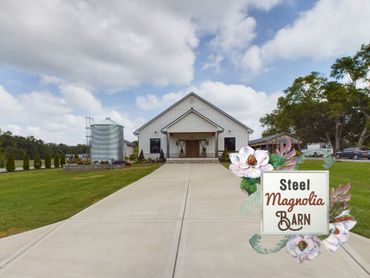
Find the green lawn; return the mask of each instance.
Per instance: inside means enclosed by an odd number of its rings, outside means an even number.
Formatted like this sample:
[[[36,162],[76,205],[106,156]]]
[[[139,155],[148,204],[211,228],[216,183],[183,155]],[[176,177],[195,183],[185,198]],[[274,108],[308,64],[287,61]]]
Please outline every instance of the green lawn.
[[[135,181],[157,169],[162,164],[143,164],[121,169],[86,172],[65,172],[61,169],[37,170],[31,171],[0,174],[0,237],[6,236],[50,224],[68,218],[101,199]]]
[[[351,185],[350,193],[352,194],[352,198],[350,202],[351,214],[357,218],[358,223],[351,231],[364,236],[370,239],[370,163],[364,162],[365,163],[349,162],[335,162],[329,170],[330,172],[330,187],[335,187],[339,184],[345,184],[349,182]],[[307,160],[300,166],[300,170],[323,170],[323,161],[317,160]],[[228,167],[229,163],[223,163],[224,167]]]

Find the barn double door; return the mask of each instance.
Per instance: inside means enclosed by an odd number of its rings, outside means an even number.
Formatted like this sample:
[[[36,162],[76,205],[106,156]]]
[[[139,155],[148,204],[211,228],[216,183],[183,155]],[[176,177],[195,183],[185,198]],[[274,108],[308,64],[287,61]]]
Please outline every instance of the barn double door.
[[[192,158],[195,157],[199,157],[199,140],[186,140],[186,147],[185,154],[186,152],[186,157]]]

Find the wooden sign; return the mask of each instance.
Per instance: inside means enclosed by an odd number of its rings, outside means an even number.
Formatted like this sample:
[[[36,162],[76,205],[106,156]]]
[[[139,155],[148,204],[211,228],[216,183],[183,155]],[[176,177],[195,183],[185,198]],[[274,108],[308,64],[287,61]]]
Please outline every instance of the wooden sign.
[[[329,175],[328,171],[274,171],[272,172],[264,172],[262,175],[262,199],[263,207],[262,234],[328,234],[329,230],[329,221],[328,217],[329,205]]]

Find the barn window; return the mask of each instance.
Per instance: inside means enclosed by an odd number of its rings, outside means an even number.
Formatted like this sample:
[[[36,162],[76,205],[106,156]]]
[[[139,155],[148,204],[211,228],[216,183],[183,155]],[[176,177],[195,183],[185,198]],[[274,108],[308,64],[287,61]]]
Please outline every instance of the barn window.
[[[160,138],[151,138],[150,141],[150,153],[160,153]]]
[[[229,138],[224,138],[224,150],[228,151],[229,152],[235,152],[235,137],[227,137]]]

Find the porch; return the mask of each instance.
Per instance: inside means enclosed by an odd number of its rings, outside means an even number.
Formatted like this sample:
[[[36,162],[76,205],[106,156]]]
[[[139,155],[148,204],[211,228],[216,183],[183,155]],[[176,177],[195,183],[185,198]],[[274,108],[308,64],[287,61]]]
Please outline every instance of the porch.
[[[218,149],[217,150],[218,142],[218,136],[217,132],[192,132],[184,133],[178,132],[180,133],[168,133],[167,137],[168,147],[168,158],[184,159],[185,158],[189,159],[190,158],[194,159],[198,158],[213,158],[217,157]]]
[[[193,109],[191,109],[162,129],[161,132],[166,135],[166,140],[167,144],[166,149],[167,158],[218,158],[218,134],[222,133],[224,129],[209,119]]]

